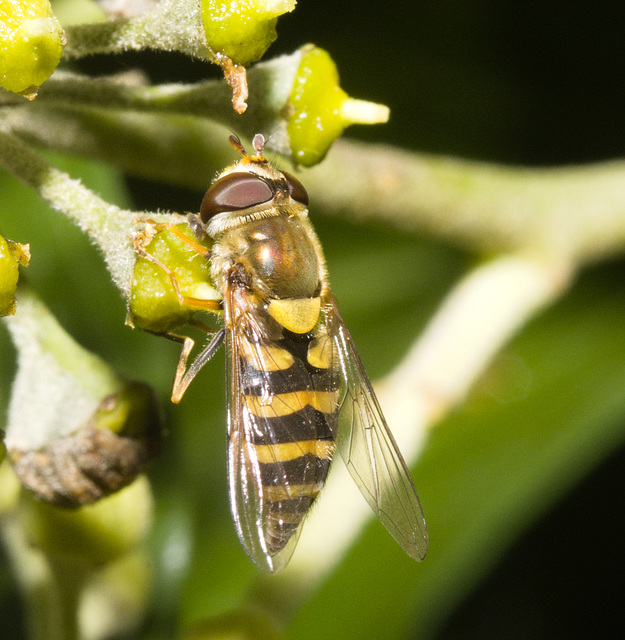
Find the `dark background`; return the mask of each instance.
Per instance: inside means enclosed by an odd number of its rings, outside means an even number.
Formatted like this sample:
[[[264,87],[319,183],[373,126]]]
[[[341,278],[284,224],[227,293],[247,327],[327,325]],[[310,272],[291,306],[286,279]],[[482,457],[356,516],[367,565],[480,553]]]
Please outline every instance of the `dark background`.
[[[439,2],[339,3],[322,0],[318,2],[300,2],[295,11],[279,20],[279,39],[268,52],[289,51],[306,41],[329,49],[340,70],[344,86],[350,95],[383,102],[391,107],[391,121],[383,128],[359,128],[352,132],[360,137],[373,137],[411,148],[514,163],[541,164],[584,162],[622,155],[625,133],[622,123],[625,94],[622,90],[625,61],[622,38],[625,21],[622,7],[603,0],[591,3],[531,0],[521,3],[445,0]]]

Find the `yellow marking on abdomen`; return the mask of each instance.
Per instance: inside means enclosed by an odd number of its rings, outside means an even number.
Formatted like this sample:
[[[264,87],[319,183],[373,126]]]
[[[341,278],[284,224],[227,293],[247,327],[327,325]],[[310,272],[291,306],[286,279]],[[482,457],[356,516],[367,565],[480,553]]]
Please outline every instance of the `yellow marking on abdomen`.
[[[323,335],[311,341],[308,348],[307,359],[309,364],[314,367],[321,369],[327,369],[331,367],[333,360],[333,343],[328,335]]]
[[[303,334],[312,330],[318,322],[321,305],[321,300],[319,296],[314,298],[304,298],[272,299],[268,307],[267,311],[281,326],[290,331],[297,334]]]
[[[259,463],[274,463],[279,461],[284,462],[295,459],[308,454],[313,454],[319,458],[324,459],[331,459],[335,448],[335,443],[330,440],[307,440],[303,441],[263,445],[255,445],[255,452]]]
[[[323,487],[324,483],[319,483],[314,483],[287,485],[271,486],[263,486],[263,493],[264,497],[271,502],[277,502],[295,498],[308,497],[315,498]]]
[[[254,369],[268,372],[288,369],[294,364],[294,356],[286,350],[279,347],[259,345],[255,347],[246,340],[241,340],[241,353]]]
[[[244,395],[244,401],[248,409],[257,417],[271,418],[289,415],[310,406],[323,413],[329,414],[334,412],[338,402],[339,395],[338,391],[327,392],[307,390],[272,395],[265,398],[261,396]]]

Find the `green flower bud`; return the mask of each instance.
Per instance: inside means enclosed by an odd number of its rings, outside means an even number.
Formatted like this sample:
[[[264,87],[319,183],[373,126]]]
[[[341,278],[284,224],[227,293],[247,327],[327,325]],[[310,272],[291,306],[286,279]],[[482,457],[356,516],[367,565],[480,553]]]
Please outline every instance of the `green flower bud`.
[[[65,507],[73,508],[92,503],[131,484],[159,450],[161,428],[156,399],[149,388],[139,383],[127,383],[113,372],[108,365],[76,343],[63,329],[30,287],[19,285],[17,313],[5,320],[18,353],[18,365],[9,407],[5,442],[16,474],[22,483],[41,500]]]
[[[53,16],[49,0],[0,0],[0,86],[31,99],[35,97],[38,88],[53,72],[59,63],[63,49],[66,43],[63,31],[57,19]]]
[[[7,240],[0,235],[0,316],[12,315],[15,311],[15,296],[17,284],[19,276],[18,269],[19,263],[25,266],[28,264],[30,257],[28,245],[23,245],[13,242]]]
[[[386,106],[351,98],[340,88],[337,68],[327,52],[310,44],[304,51],[290,97],[290,111],[287,126],[294,162],[306,166],[312,166],[323,159],[331,146],[347,126],[354,124],[373,124],[387,122],[390,110]]]
[[[128,322],[142,329],[159,333],[163,333],[188,323],[197,314],[197,310],[187,305],[181,305],[168,274],[158,265],[147,259],[139,257],[135,266],[130,298]],[[191,247],[168,229],[156,232],[151,241],[142,247],[145,251],[174,272],[181,294],[191,297],[213,300],[218,300],[222,297],[210,282],[207,261]],[[199,242],[187,224],[182,224],[177,227],[195,242]]]
[[[153,391],[150,386],[137,382],[131,382],[126,384],[120,392],[111,395],[104,399],[98,408],[94,416],[94,427],[98,429],[105,429],[126,438],[147,438],[153,441],[158,440],[160,436],[160,419],[157,402]]]
[[[257,61],[277,37],[276,30],[277,17],[294,9],[296,2],[292,0],[202,0],[202,15],[208,45],[214,52],[227,56],[233,63],[245,66]]]

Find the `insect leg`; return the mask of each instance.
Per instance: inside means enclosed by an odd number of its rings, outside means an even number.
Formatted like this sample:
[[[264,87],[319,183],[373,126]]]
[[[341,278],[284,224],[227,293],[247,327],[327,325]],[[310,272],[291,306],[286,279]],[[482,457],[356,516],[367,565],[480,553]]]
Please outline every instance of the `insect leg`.
[[[168,230],[175,235],[182,241],[193,249],[197,254],[206,259],[210,258],[210,250],[196,242],[191,238],[182,232],[177,226],[172,223],[155,223],[155,231]]]
[[[214,354],[224,341],[225,330],[221,329],[213,335],[209,343],[199,354],[187,370],[186,363],[194,343],[192,339],[188,337],[179,336],[175,334],[165,334],[168,338],[181,343],[183,347],[177,368],[174,383],[171,400],[174,403],[179,403],[187,388],[195,376]]]

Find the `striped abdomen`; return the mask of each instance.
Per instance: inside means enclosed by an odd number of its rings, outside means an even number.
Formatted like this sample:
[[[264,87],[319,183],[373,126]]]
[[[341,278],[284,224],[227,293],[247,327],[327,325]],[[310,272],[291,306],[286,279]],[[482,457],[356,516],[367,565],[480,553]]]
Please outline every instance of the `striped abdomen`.
[[[264,535],[270,553],[274,554],[281,550],[295,532],[324,484],[328,472],[335,446],[333,433],[337,410],[338,384],[332,365],[332,358],[325,354],[325,347],[330,343],[326,338],[316,339],[309,333],[299,335],[285,330],[282,338],[278,342],[249,344],[240,350],[240,367],[241,399],[252,422],[250,452],[257,459],[265,514]]]

